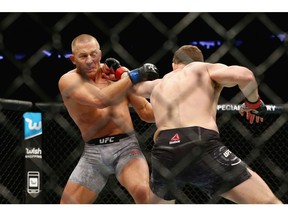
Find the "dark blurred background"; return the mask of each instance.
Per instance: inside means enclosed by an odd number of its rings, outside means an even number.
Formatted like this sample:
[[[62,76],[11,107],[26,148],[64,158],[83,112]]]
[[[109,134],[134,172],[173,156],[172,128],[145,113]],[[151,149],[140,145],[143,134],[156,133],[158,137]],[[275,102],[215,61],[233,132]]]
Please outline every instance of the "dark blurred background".
[[[76,36],[83,33],[92,34],[99,40],[103,54],[103,60],[108,57],[115,57],[124,65],[132,69],[138,67],[143,63],[148,62],[156,64],[162,76],[171,70],[171,59],[174,51],[180,46],[186,44],[193,44],[199,46],[208,62],[221,62],[229,65],[234,64],[246,66],[254,72],[259,82],[261,96],[267,103],[278,104],[286,103],[288,98],[287,93],[286,69],[288,57],[287,52],[287,27],[288,13],[185,13],[174,12],[140,13],[108,12],[86,13],[25,12],[21,13],[0,13],[0,65],[1,77],[0,98],[24,100],[35,102],[61,102],[58,89],[57,82],[61,75],[74,67],[69,59],[71,41]],[[224,90],[220,103],[232,99],[238,90],[234,89]]]

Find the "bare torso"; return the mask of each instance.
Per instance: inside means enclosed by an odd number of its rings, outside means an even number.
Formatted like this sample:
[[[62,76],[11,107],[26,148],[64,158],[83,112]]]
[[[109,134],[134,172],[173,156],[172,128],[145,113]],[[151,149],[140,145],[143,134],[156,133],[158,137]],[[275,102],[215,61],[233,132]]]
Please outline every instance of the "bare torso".
[[[127,97],[115,105],[109,106],[105,108],[100,109],[88,105],[84,105],[79,103],[69,97],[63,99],[65,105],[71,117],[74,121],[80,130],[84,141],[90,140],[94,138],[112,135],[124,133],[129,133],[133,131],[133,126],[129,110],[128,101]],[[92,83],[101,89],[106,87],[112,83],[112,81],[105,79],[100,78],[94,83]],[[77,76],[76,72],[74,76]]]
[[[218,99],[221,91],[211,79],[207,70],[202,66],[193,63],[193,64],[188,65],[181,70],[174,71],[164,76],[160,84],[156,85],[151,95],[151,102],[155,115],[155,119],[157,127],[158,128],[154,138],[158,137],[159,131],[168,129],[185,127],[198,126],[217,131],[218,133],[218,128],[216,124],[216,116]]]

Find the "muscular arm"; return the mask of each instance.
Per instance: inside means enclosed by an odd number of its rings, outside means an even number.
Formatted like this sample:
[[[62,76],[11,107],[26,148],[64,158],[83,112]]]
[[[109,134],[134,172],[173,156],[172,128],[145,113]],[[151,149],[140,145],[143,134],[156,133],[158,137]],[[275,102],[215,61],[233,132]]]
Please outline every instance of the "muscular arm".
[[[149,123],[154,123],[155,121],[154,115],[153,111],[152,106],[149,101],[145,98],[141,96],[138,96],[132,93],[130,93],[128,97],[129,97],[129,101],[130,103],[133,107],[140,118],[142,120]]]
[[[155,86],[161,82],[161,79],[157,79],[152,81],[147,81],[139,83],[133,86],[132,91],[134,93],[138,95],[142,96],[146,98],[150,98],[152,92]]]
[[[244,95],[249,101],[253,102],[257,101],[259,97],[258,92],[258,85],[256,80],[252,71],[245,67],[239,66],[228,66],[220,64],[216,64],[211,67],[208,66],[208,69],[211,79],[218,83],[224,87],[232,87],[238,85],[239,88]]]
[[[142,120],[151,123],[155,122],[154,114],[153,112],[152,105],[148,102],[146,98],[150,98],[152,92],[155,86],[160,82],[161,82],[161,79],[157,79],[152,81],[147,81],[139,83],[133,86],[130,96],[130,101],[131,105],[135,108],[135,110],[141,119]]]
[[[94,85],[91,81],[83,79],[80,75],[74,72],[72,72],[63,75],[60,79],[58,83],[59,88],[63,99],[67,99],[72,98],[77,102],[84,105],[92,106],[98,108],[104,108],[111,105],[116,104],[120,100],[127,95],[127,91],[132,87],[132,83],[128,76],[104,88],[100,89]]]

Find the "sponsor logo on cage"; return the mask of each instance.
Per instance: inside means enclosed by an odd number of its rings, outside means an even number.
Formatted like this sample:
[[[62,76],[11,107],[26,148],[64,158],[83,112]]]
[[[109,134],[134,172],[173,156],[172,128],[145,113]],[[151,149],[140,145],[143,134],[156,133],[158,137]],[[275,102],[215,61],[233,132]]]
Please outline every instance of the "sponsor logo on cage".
[[[217,110],[222,111],[238,111],[240,110],[240,106],[242,105],[236,104],[237,105],[233,104],[223,104],[221,105],[217,105]],[[275,111],[276,109],[276,105],[265,105],[267,109],[267,111]]]
[[[39,148],[25,148],[26,150],[25,158],[42,158],[42,150]]]
[[[36,197],[39,195],[40,191],[40,172],[38,171],[28,171],[27,174],[27,191],[31,196],[35,198]]]
[[[24,122],[24,140],[29,139],[42,134],[42,118],[41,113],[29,112],[27,112],[23,114]]]

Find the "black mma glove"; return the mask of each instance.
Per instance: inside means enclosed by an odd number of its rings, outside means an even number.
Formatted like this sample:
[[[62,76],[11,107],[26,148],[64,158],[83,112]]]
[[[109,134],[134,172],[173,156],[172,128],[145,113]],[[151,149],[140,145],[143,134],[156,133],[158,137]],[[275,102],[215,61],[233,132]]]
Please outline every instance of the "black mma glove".
[[[116,80],[120,80],[121,79],[121,75],[125,72],[126,72],[130,71],[125,67],[121,66],[119,61],[117,59],[113,58],[107,58],[104,63],[104,64],[108,65],[107,66],[110,70],[115,76]]]
[[[245,97],[244,102],[240,107],[239,113],[243,116],[246,111],[246,119],[250,121],[251,125],[253,122],[255,118],[256,123],[261,122],[263,122],[263,118],[266,113],[267,109],[265,105],[261,99],[260,100],[260,96],[256,102],[251,102],[246,99]]]
[[[128,74],[133,84],[135,84],[139,82],[145,81],[149,81],[154,80],[159,78],[158,70],[156,66],[150,63],[145,63],[142,67],[132,70],[128,73]]]

